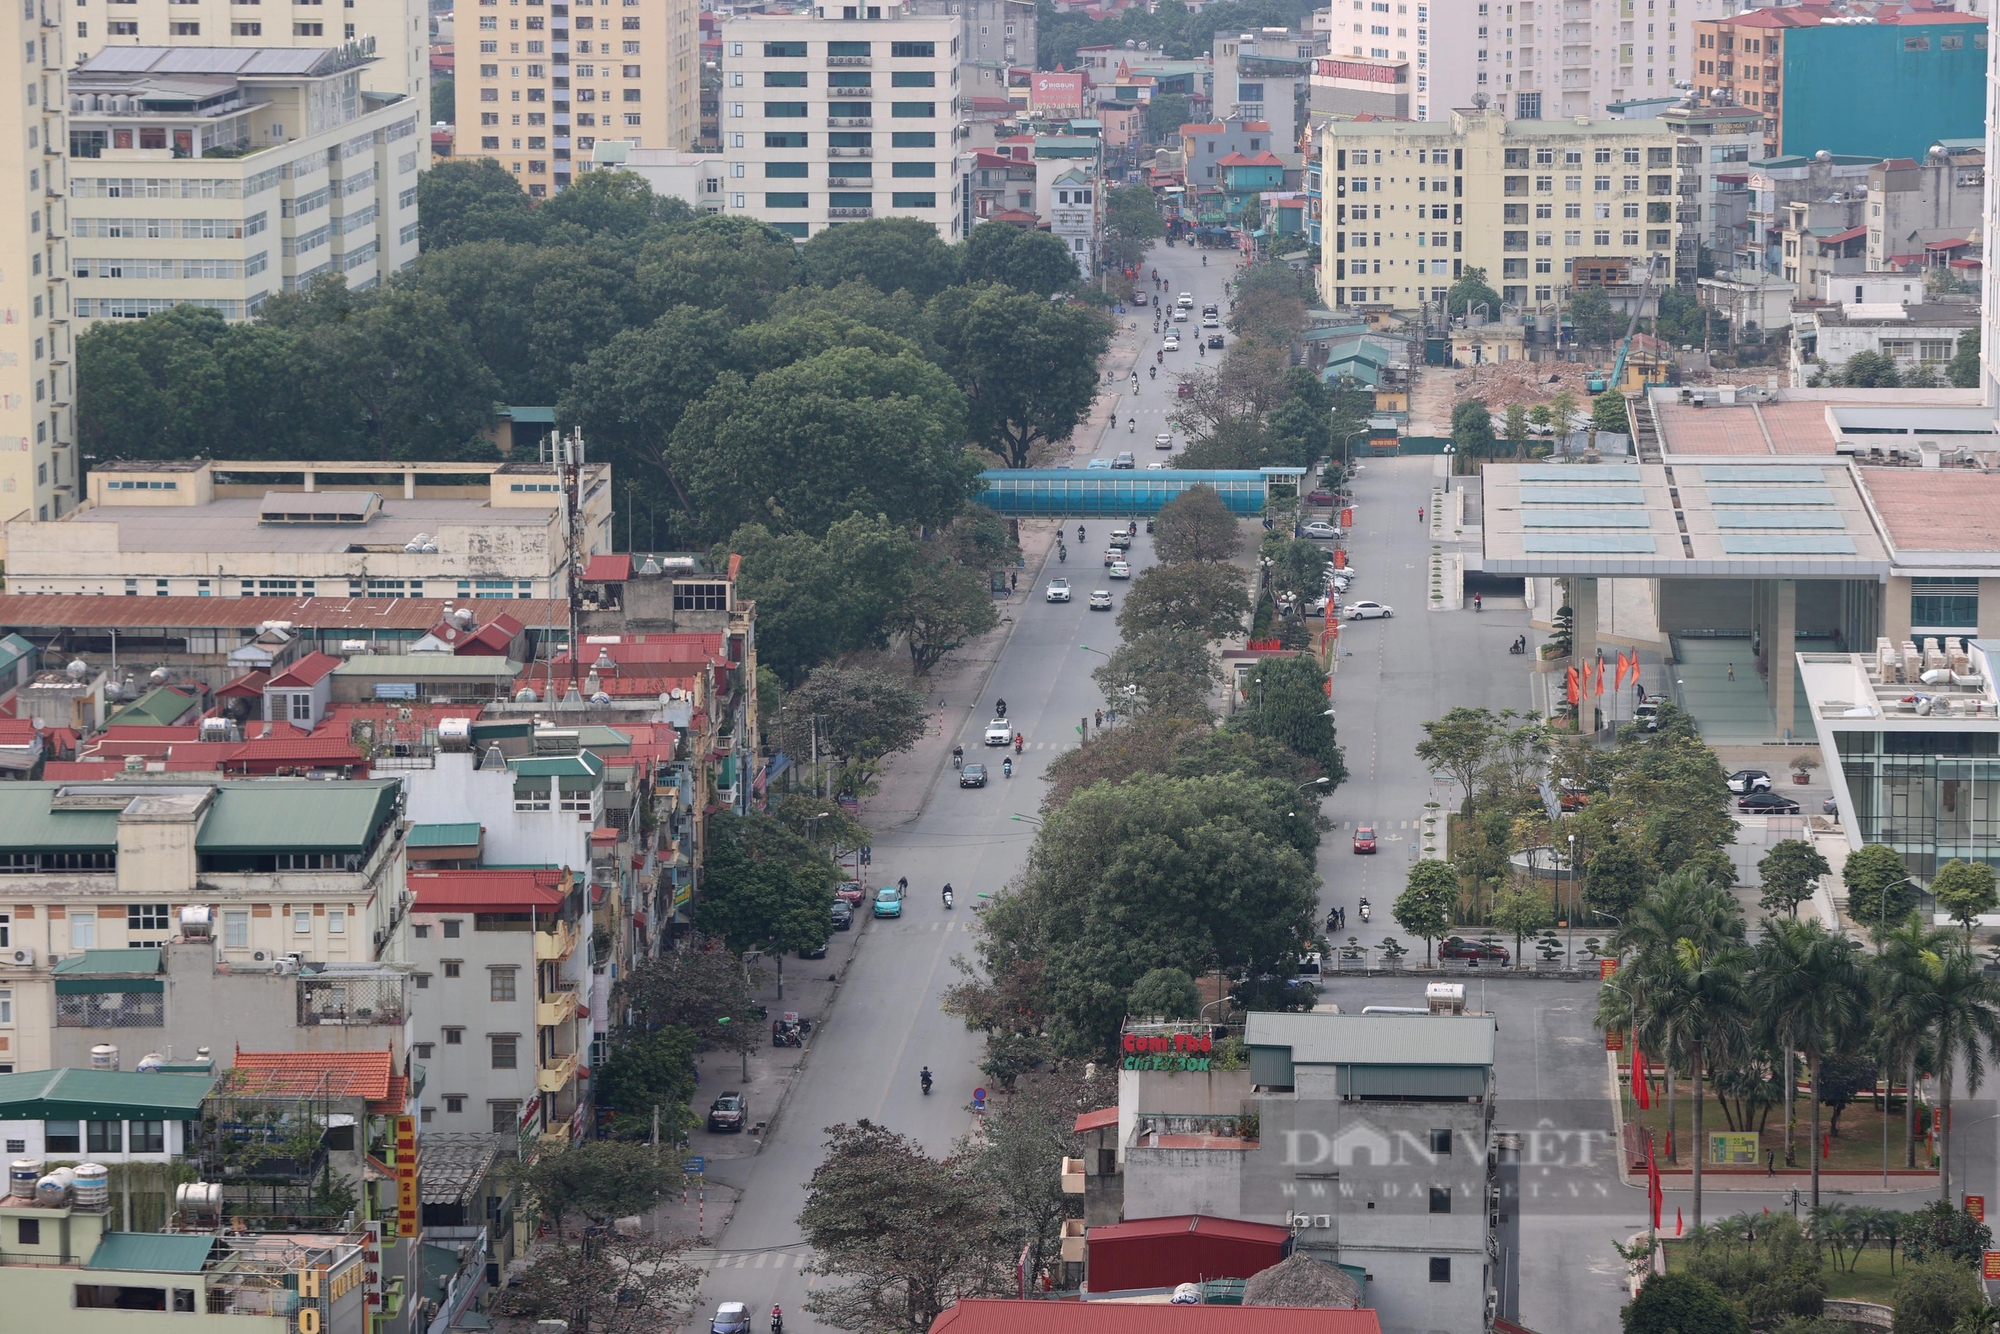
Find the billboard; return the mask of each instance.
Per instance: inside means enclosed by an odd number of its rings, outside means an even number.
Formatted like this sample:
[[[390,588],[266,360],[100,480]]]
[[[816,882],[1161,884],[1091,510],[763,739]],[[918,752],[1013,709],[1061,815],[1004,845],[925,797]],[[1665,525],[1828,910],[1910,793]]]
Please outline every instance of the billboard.
[[[1083,93],[1085,76],[1081,71],[1073,73],[1035,73],[1030,82],[1030,111],[1040,113],[1066,113],[1080,116],[1084,103]]]

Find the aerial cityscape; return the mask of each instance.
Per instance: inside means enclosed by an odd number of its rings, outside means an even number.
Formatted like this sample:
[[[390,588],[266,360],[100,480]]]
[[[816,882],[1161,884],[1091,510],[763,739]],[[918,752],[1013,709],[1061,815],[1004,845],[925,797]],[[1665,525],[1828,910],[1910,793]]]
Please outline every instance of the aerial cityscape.
[[[2000,1330],[2000,1075],[2000,368],[2000,305],[1984,271],[2000,73],[1982,0],[740,0],[287,0],[20,0],[1,77],[0,573],[0,1329],[146,1334],[1990,1334]]]

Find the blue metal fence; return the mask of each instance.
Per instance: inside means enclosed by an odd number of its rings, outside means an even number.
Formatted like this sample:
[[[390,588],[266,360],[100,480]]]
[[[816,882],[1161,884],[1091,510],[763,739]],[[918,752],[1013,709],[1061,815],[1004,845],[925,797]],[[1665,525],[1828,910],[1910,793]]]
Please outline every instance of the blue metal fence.
[[[1254,470],[1222,470],[993,469],[982,473],[979,502],[1007,517],[1103,517],[1149,515],[1194,486],[1212,487],[1232,513],[1251,516],[1264,512],[1270,476]],[[1280,477],[1275,480],[1296,485],[1296,478]]]

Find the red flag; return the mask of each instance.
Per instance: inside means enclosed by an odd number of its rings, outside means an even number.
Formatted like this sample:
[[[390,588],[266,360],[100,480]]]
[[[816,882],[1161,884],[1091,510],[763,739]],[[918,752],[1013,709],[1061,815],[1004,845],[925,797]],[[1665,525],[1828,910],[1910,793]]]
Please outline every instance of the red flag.
[[[1651,1208],[1651,1221],[1654,1231],[1659,1227],[1663,1196],[1654,1142],[1650,1134],[1647,1135],[1647,1168],[1649,1201]]]
[[[1614,677],[1614,689],[1622,689],[1628,669],[1627,655],[1621,651],[1617,654]]]
[[[1633,1085],[1637,1107],[1641,1110],[1650,1110],[1651,1102],[1648,1075],[1648,1065],[1643,1055],[1636,1047],[1636,1037],[1632,1069],[1633,1073]]]
[[[1683,1222],[1681,1209],[1677,1207],[1676,1214],[1676,1237],[1681,1236],[1683,1232]]]
[[[1579,703],[1581,694],[1580,678],[1578,669],[1573,666],[1566,671],[1566,685],[1567,699],[1570,704],[1575,705]]]
[[[1666,1144],[1669,1160],[1672,1161],[1676,1158],[1674,1147],[1674,1130],[1670,1127],[1667,1132],[1667,1139]]]
[[[1823,1160],[1830,1159],[1831,1154],[1830,1147],[1830,1132],[1823,1132],[1822,1155]]]
[[[1603,678],[1605,670],[1605,662],[1600,658],[1596,665],[1594,676],[1594,694],[1600,698],[1604,692]]]

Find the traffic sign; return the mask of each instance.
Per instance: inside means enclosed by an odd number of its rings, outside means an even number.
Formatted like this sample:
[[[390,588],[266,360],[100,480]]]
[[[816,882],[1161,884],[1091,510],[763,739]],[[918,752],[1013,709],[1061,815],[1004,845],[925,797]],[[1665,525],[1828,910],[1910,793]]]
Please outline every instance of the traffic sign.
[[[1986,1203],[1984,1195],[1965,1194],[1964,1199],[1964,1211],[1981,1222],[1985,1221]]]
[[[987,1097],[987,1090],[982,1086],[974,1090],[972,1096],[974,1110],[984,1110]]]
[[[683,1171],[689,1175],[705,1175],[705,1156],[693,1156],[684,1160]]]

